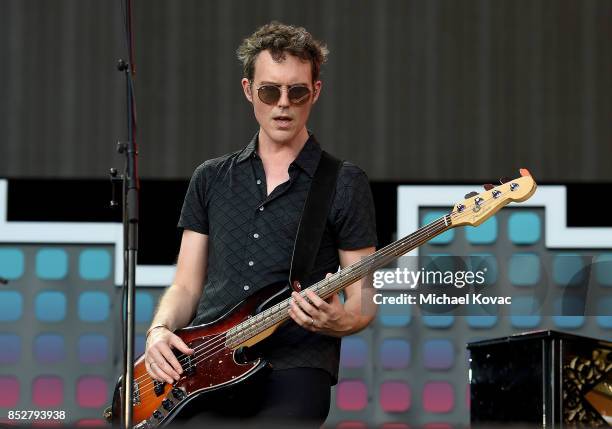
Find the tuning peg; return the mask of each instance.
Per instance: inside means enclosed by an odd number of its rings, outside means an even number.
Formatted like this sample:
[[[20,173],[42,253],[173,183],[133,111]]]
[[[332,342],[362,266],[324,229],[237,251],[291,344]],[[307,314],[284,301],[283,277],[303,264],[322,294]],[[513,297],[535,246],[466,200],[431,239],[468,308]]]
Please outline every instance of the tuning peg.
[[[504,177],[500,178],[500,183],[503,184],[504,184],[511,181],[512,179],[507,177]]]
[[[478,193],[474,191],[473,191],[469,193],[464,196],[465,199],[467,199],[475,196],[479,194]]]
[[[486,191],[488,191],[494,188],[496,186],[492,184],[484,184],[483,186]]]

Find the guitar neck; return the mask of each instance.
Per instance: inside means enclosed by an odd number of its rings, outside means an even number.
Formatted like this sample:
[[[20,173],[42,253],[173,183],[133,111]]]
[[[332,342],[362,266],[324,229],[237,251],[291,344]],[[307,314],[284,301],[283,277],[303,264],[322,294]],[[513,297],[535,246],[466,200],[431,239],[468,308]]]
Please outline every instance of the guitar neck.
[[[351,284],[407,253],[445,231],[453,227],[450,215],[447,214],[401,239],[390,244],[357,262],[314,284],[308,288],[317,294],[320,298],[325,299],[342,290]],[[235,348],[275,326],[280,324],[288,319],[289,298],[286,299],[237,325],[226,333],[226,345],[231,348]],[[305,297],[305,289],[300,294]]]

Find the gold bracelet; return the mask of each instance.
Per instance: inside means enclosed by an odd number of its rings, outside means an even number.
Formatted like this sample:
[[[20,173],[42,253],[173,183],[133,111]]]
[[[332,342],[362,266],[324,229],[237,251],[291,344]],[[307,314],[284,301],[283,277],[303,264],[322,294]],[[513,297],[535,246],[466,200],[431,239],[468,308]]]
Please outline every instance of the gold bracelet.
[[[145,339],[148,339],[148,337],[153,330],[159,328],[165,328],[169,330],[170,330],[168,326],[165,324],[159,324],[149,328],[146,333]]]

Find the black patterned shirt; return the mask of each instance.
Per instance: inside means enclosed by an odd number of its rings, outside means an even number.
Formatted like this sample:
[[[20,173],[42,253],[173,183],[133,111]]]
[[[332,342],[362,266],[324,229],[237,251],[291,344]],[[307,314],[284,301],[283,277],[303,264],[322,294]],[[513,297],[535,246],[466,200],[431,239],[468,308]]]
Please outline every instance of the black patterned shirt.
[[[299,221],[312,178],[321,156],[321,148],[310,132],[309,138],[296,158],[289,166],[289,180],[279,185],[268,196],[265,173],[262,162],[257,153],[258,133],[243,150],[206,161],[197,167],[191,179],[182,209],[178,226],[209,236],[208,264],[206,280],[195,317],[191,325],[207,323],[217,319],[237,304],[263,288],[275,284],[287,284],[293,249]],[[368,179],[365,173],[355,165],[344,161],[339,173],[335,193],[319,251],[310,278],[300,281],[304,287],[323,279],[328,272],[336,272],[339,266],[338,249],[353,250],[377,245],[374,206]],[[290,320],[270,337],[259,344],[258,348],[275,369],[302,367],[322,368],[329,372],[335,384],[337,380],[341,339],[308,331]]]

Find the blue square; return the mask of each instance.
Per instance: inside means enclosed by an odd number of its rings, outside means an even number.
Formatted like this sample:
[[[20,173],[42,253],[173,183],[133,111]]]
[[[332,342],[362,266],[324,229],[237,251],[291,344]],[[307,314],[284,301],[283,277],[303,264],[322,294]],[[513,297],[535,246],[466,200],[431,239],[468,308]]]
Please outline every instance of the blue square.
[[[381,346],[379,359],[382,366],[382,368],[389,370],[396,370],[408,367],[410,360],[410,344],[408,341],[401,339],[384,339]]]
[[[109,277],[111,270],[111,255],[107,250],[99,249],[89,249],[81,252],[79,256],[79,273],[82,278],[89,281],[104,280]]]
[[[498,222],[496,216],[493,216],[480,225],[476,227],[466,227],[465,230],[466,238],[468,242],[474,245],[490,244],[494,243],[497,239],[498,231]]]
[[[538,255],[534,253],[514,253],[510,259],[509,263],[508,272],[509,278],[511,283],[516,286],[535,286],[540,280],[540,259]]]
[[[510,215],[508,219],[508,234],[510,239],[514,244],[521,245],[528,245],[537,243],[540,239],[541,235],[541,222],[539,217],[536,213],[519,211]]]
[[[47,249],[42,249],[37,252],[36,259],[36,274],[40,279],[47,280],[57,280],[65,278],[68,272],[68,256],[65,250],[61,249],[49,248]]]
[[[6,334],[2,333],[4,334],[0,334],[0,364],[14,364],[19,363],[21,356],[21,339],[18,335],[12,334]]]
[[[152,320],[153,316],[154,306],[154,301],[152,296],[150,293],[142,292],[136,292],[136,308],[135,319],[136,323],[148,323]]]
[[[448,328],[452,326],[454,322],[454,316],[450,315],[423,315],[422,318],[424,325],[430,328],[439,329],[443,329]]]
[[[63,336],[56,334],[43,334],[36,337],[34,341],[34,356],[37,362],[44,364],[51,364],[59,362],[65,359],[65,341]]]
[[[35,299],[35,313],[38,320],[45,322],[58,322],[64,320],[66,316],[66,297],[63,292],[55,291],[40,292]]]
[[[451,243],[454,238],[454,230],[450,229],[439,235],[435,237],[428,242],[431,244],[438,244],[438,245]],[[422,216],[421,226],[426,225],[448,214],[448,212],[440,211],[431,211]]]
[[[539,301],[535,298],[527,296],[523,297],[513,297],[510,312],[511,314],[510,318],[512,326],[519,328],[533,328],[538,326],[541,321]]]
[[[21,293],[14,291],[0,291],[0,322],[9,322],[18,320],[21,318],[23,310],[23,298]]]
[[[361,337],[352,335],[354,336],[343,337],[341,345],[340,363],[343,368],[361,368],[365,365],[367,358],[367,346],[365,341]]]
[[[379,321],[386,327],[403,327],[408,325],[411,320],[411,312],[410,305],[391,304],[383,303],[378,306],[377,316]],[[385,296],[397,295],[390,292],[385,292]],[[401,291],[396,294],[399,295]]]
[[[80,320],[87,322],[102,322],[108,319],[110,307],[110,301],[108,295],[102,292],[85,292],[80,295],[78,302],[78,312]]]
[[[596,277],[599,283],[604,286],[612,286],[612,253],[605,253],[597,256],[594,261]]]
[[[561,286],[573,287],[581,285],[586,279],[584,267],[585,267],[583,257],[577,254],[563,253],[565,254],[558,254],[554,257],[553,264],[553,276],[555,283]]]
[[[454,361],[454,351],[452,342],[445,339],[434,339],[425,341],[423,351],[423,359],[425,368],[432,370],[446,370],[452,368]]]
[[[2,248],[0,251],[0,277],[10,280],[15,280],[21,277],[24,272],[24,255],[22,251],[18,249],[8,248]]]

